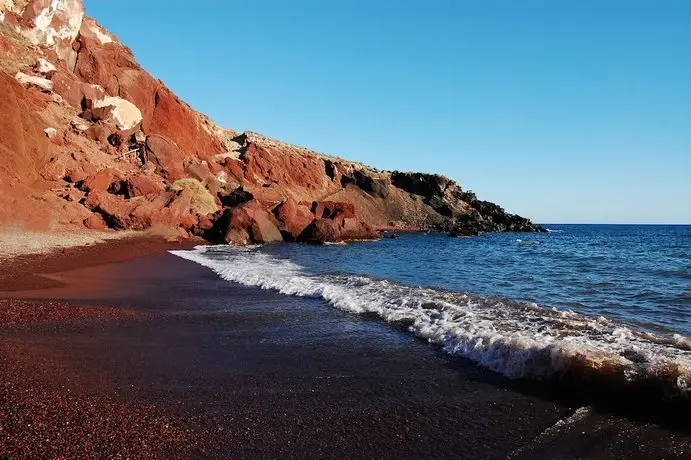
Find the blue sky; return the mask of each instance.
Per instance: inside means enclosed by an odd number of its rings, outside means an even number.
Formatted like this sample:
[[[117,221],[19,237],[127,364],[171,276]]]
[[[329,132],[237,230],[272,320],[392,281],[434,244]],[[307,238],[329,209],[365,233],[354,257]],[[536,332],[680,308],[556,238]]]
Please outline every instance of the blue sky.
[[[142,65],[193,106],[223,125],[239,130],[249,130],[384,169],[412,170],[445,174],[484,198],[542,223],[691,223],[691,1],[490,0],[368,1],[356,0],[199,1],[195,4],[179,1],[85,0],[87,11],[132,49]]]

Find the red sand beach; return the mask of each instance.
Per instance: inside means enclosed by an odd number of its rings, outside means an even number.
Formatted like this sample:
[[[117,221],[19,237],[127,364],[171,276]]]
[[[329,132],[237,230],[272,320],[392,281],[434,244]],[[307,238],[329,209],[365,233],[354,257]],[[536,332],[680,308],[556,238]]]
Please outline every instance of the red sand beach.
[[[450,360],[434,348],[380,322],[340,312],[315,299],[294,298],[226,283],[204,268],[164,252],[179,245],[151,238],[113,241],[89,247],[16,258],[2,266],[0,312],[0,458],[93,457],[120,456],[135,458],[355,458],[683,458],[691,453],[691,436],[685,428],[651,419],[618,414],[577,400],[558,398],[546,387],[515,384],[464,361]]]

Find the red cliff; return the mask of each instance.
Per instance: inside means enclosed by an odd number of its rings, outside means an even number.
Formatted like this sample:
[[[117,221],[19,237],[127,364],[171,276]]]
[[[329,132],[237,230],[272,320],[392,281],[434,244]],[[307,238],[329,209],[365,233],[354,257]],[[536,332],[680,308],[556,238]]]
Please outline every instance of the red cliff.
[[[212,241],[238,243],[289,241],[324,242],[378,238],[378,230],[389,229],[452,231],[465,234],[486,231],[532,231],[537,228],[526,219],[512,215],[492,203],[480,201],[443,176],[381,171],[246,132],[223,129],[179,99],[165,85],[140,67],[130,49],[85,14],[80,0],[0,1],[0,121],[3,133],[0,137],[0,223],[47,229],[88,228],[144,229],[153,226],[170,227],[207,237]]]

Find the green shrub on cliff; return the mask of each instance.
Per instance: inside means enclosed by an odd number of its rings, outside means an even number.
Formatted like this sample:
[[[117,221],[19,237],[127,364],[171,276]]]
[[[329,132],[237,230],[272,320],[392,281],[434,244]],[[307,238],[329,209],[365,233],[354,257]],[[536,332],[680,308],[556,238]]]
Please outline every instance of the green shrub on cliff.
[[[204,186],[201,182],[196,179],[190,178],[185,178],[174,181],[170,188],[174,191],[188,190],[192,196],[191,204],[198,214],[203,215],[211,214],[217,211],[218,207],[213,196]]]

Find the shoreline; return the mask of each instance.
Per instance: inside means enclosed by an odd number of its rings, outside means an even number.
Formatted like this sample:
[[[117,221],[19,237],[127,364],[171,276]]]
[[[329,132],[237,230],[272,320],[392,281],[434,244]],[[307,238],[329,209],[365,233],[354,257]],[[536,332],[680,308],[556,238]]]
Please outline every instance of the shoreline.
[[[605,455],[615,442],[632,444],[617,453],[624,455],[673,456],[674,452],[691,452],[690,433],[652,424],[649,419],[618,415],[604,407],[584,405],[584,398],[564,399],[548,385],[509,381],[463,360],[450,359],[439,350],[382,322],[341,312],[315,299],[296,298],[228,283],[205,268],[167,253],[167,249],[193,247],[198,241],[173,242],[145,238],[65,250],[22,262],[20,277],[0,277],[0,286],[16,288],[0,294],[0,303],[25,303],[35,314],[0,329],[0,363],[5,384],[0,391],[0,456],[14,457],[26,452],[39,456],[101,454],[165,457],[323,457],[363,455],[382,457],[538,458],[547,455]],[[596,443],[580,433],[599,432]]]
[[[122,235],[100,240],[96,238],[86,241],[90,244],[76,244],[68,246],[47,246],[40,252],[23,251],[14,254],[0,253],[0,298],[9,297],[11,292],[40,289],[60,286],[62,284],[45,276],[74,269],[120,262],[150,255],[160,254],[172,249],[184,249],[207,243],[203,240],[195,238],[181,239],[172,239],[154,233],[138,232],[127,232]],[[31,233],[32,238],[50,238],[51,234]]]

